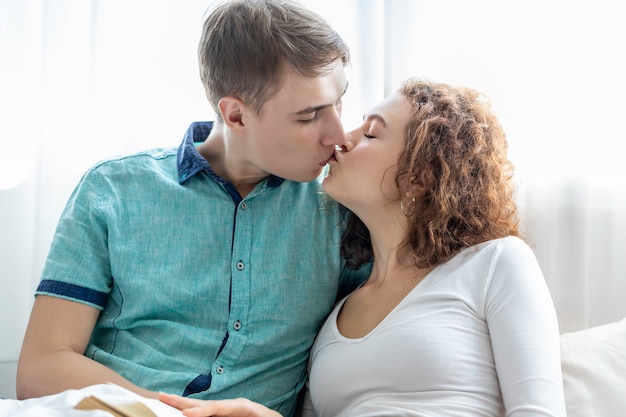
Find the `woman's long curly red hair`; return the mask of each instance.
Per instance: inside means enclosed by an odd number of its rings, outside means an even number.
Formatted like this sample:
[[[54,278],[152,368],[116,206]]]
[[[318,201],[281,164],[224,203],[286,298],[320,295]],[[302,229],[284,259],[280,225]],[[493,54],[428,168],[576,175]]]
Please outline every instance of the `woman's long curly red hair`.
[[[443,263],[463,249],[485,241],[508,236],[519,236],[518,210],[514,200],[513,167],[507,156],[508,145],[505,133],[493,112],[489,100],[475,90],[421,79],[408,79],[398,91],[411,102],[413,111],[405,132],[406,148],[399,160],[396,181],[401,195],[418,195],[415,204],[404,198],[405,212],[409,220],[404,244],[417,267],[428,267]],[[351,268],[357,268],[372,259],[371,243],[365,225],[353,214],[349,214],[348,227],[342,239],[342,251]]]

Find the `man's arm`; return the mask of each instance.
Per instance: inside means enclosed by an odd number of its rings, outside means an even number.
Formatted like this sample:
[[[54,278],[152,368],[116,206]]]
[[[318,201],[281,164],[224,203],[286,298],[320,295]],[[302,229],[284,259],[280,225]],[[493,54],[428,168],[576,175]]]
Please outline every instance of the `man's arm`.
[[[81,303],[54,297],[39,295],[35,300],[19,357],[16,384],[17,399],[23,399],[53,394],[69,389],[76,389],[100,383],[112,382],[146,397],[157,398],[159,394],[136,386],[112,370],[83,355],[85,351],[99,315],[100,310]]]

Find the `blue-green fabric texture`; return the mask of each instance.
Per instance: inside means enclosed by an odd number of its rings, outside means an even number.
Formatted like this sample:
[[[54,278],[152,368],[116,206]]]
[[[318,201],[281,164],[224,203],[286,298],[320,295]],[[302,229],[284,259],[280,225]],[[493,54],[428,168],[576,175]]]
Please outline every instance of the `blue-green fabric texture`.
[[[343,289],[361,281],[366,271],[354,272],[347,270],[339,254],[342,209],[323,194],[320,182],[298,183],[270,176],[242,200],[231,184],[217,176],[195,149],[195,143],[204,140],[212,127],[211,121],[191,124],[180,147],[150,150],[99,162],[87,171],[73,192],[60,218],[36,293],[54,296],[85,303],[102,310],[85,355],[115,370],[134,383],[148,389],[207,399],[242,397],[261,402],[287,416],[293,413],[297,394],[305,382],[309,350],[320,327]]]

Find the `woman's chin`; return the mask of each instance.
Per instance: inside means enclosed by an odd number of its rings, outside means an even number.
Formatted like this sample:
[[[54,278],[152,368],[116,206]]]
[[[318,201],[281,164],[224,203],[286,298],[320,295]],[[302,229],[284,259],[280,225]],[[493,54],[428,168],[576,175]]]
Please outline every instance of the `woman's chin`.
[[[330,181],[331,174],[329,173],[323,178],[322,183],[322,187],[326,193],[328,193],[328,189],[327,191],[328,184]]]
[[[327,195],[335,201],[345,206],[345,198],[342,198],[342,194],[337,192],[335,188],[327,182],[327,178],[325,178],[323,183],[322,185],[324,190]]]
[[[333,181],[331,174],[330,173],[323,179],[322,183],[322,187],[326,194],[330,196],[331,198],[336,199],[333,187],[332,185]]]

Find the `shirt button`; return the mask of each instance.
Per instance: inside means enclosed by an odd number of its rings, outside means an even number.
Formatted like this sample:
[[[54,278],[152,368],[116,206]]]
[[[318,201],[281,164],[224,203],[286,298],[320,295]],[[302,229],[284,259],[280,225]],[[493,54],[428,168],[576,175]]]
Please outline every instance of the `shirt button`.
[[[245,265],[244,264],[242,261],[238,261],[236,264],[236,268],[239,270],[243,270]]]
[[[237,331],[239,331],[241,329],[242,325],[240,321],[238,319],[235,323],[234,321],[233,328]]]
[[[219,374],[223,374],[224,372],[224,368],[222,366],[218,366],[220,367],[217,367],[216,372]]]
[[[242,210],[246,210],[248,207],[247,203],[244,201],[243,201],[240,206]]]

